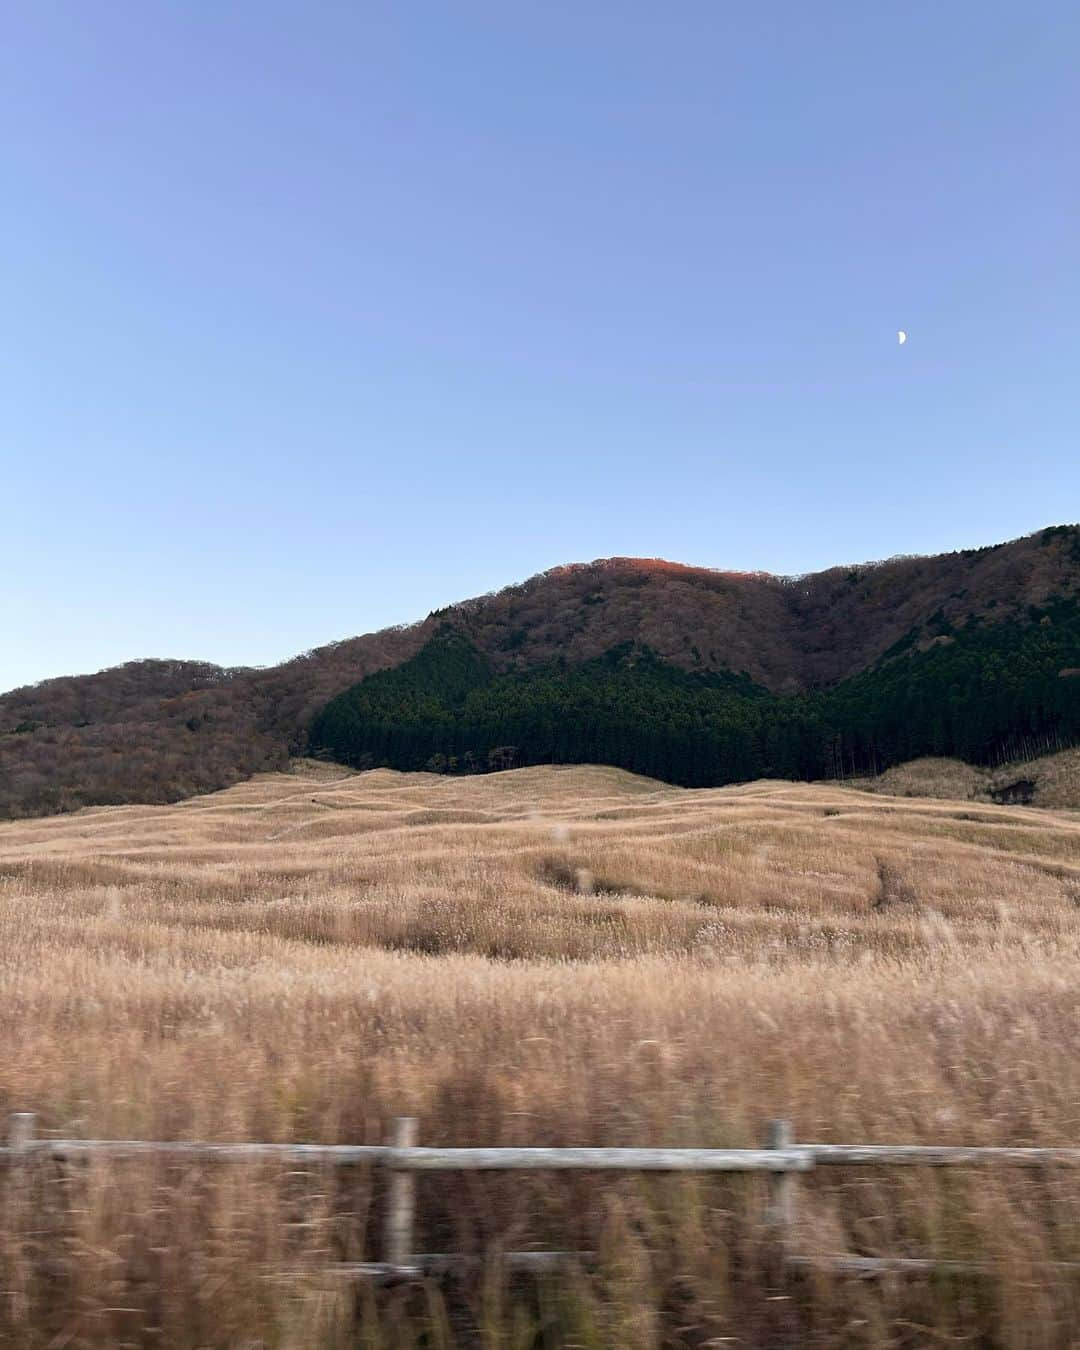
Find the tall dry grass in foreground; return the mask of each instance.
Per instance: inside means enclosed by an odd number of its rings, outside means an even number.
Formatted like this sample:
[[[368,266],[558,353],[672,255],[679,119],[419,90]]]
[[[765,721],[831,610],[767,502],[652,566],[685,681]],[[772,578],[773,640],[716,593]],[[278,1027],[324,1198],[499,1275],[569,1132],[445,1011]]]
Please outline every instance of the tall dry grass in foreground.
[[[700,792],[664,787],[614,770],[550,768],[459,781],[397,774],[275,776],[169,808],[107,808],[0,827],[0,1110],[37,1110],[42,1133],[70,1136],[381,1143],[395,1114],[417,1114],[423,1143],[757,1145],[768,1116],[790,1116],[800,1140],[1059,1145],[1080,1143],[1080,816],[774,783]],[[762,1188],[755,1178],[445,1176],[420,1179],[421,1248],[478,1255],[476,1273],[456,1283],[371,1291],[333,1276],[336,1262],[376,1257],[381,1196],[365,1173],[145,1161],[35,1168],[1,1179],[0,1335],[17,1347],[660,1346],[1063,1346],[1075,1343],[1080,1275],[1043,1264],[1080,1260],[1080,1173],[818,1171],[802,1184],[799,1239],[804,1251],[980,1258],[991,1263],[986,1275],[857,1279],[780,1270],[761,1223]],[[532,1245],[594,1250],[596,1265],[561,1278],[503,1277],[493,1253]]]

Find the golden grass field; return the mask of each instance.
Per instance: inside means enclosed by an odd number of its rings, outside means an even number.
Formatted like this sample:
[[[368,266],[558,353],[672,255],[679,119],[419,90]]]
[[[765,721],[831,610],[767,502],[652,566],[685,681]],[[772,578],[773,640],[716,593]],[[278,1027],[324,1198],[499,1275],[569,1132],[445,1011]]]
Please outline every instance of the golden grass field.
[[[689,792],[605,768],[536,768],[467,779],[303,766],[170,807],[91,808],[70,816],[0,824],[0,1109],[37,1111],[42,1135],[381,1143],[396,1114],[418,1115],[422,1143],[756,1146],[769,1116],[791,1117],[799,1141],[1080,1145],[1080,814],[776,782]],[[336,1262],[377,1257],[379,1193],[367,1175],[143,1160],[35,1168],[6,1178],[0,1252],[0,1335],[13,1346],[341,1347],[1064,1346],[1077,1344],[1080,1275],[1043,1264],[1080,1260],[1080,1172],[828,1170],[800,1182],[799,1242],[804,1250],[987,1260],[986,1275],[859,1278],[780,1271],[762,1220],[763,1184],[754,1178],[481,1175],[420,1179],[420,1249],[478,1254],[479,1272],[461,1282],[372,1290],[334,1276]],[[534,1246],[592,1249],[597,1265],[562,1278],[505,1277],[491,1253]]]

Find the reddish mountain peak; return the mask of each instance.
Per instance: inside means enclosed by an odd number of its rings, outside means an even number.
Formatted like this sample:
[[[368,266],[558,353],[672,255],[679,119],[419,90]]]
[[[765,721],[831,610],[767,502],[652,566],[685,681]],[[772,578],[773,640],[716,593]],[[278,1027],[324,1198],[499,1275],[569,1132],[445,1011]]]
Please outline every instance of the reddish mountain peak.
[[[588,562],[565,564],[548,570],[541,575],[552,578],[592,571],[633,571],[659,576],[695,576],[715,579],[738,580],[775,581],[779,579],[772,574],[762,571],[733,571],[686,564],[658,557],[643,557],[613,556]]]

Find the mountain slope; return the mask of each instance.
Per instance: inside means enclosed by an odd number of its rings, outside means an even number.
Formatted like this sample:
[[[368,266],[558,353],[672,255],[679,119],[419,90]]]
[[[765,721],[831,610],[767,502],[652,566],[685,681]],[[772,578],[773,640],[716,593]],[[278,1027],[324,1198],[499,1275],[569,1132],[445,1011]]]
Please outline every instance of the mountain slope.
[[[795,578],[717,571],[649,559],[611,559],[556,568],[513,587],[430,614],[423,622],[329,645],[268,670],[228,670],[200,662],[136,662],[91,676],[53,680],[0,696],[0,814],[36,814],[96,803],[168,800],[226,785],[259,770],[278,767],[306,745],[312,719],[328,701],[375,672],[398,666],[417,654],[447,622],[481,654],[495,677],[544,667],[559,659],[572,667],[600,659],[614,648],[648,649],[659,662],[687,672],[743,674],[771,695],[790,697],[833,685],[900,655],[930,650],[976,619],[987,625],[1024,622],[1032,606],[1080,595],[1080,527],[1062,525],[1010,543],[929,558],[901,558]]]
[[[921,648],[915,636],[894,645],[895,655],[833,685],[777,695],[742,673],[685,670],[629,642],[576,665],[562,660],[500,673],[466,635],[448,622],[415,656],[393,670],[374,673],[331,701],[314,720],[310,735],[311,749],[353,766],[460,772],[534,764],[601,762],[689,787],[709,787],[758,777],[811,779],[873,772],[918,756],[951,755],[987,765],[1080,742],[1080,602],[1059,597],[1018,616],[991,625],[975,614],[959,627],[935,613],[931,643]]]
[[[498,593],[442,611],[502,668],[543,663],[561,655],[572,662],[591,659],[626,641],[650,648],[658,657],[687,669],[726,669],[744,673],[774,692],[783,693],[833,683],[865,668],[940,612],[943,620],[958,626],[973,617],[1009,619],[1057,595],[1075,594],[1080,583],[1080,527],[1055,527],[1014,542],[931,557],[905,557],[791,578],[755,573],[720,572],[649,559],[616,558],[558,568]],[[926,643],[936,635],[926,629],[915,640]]]

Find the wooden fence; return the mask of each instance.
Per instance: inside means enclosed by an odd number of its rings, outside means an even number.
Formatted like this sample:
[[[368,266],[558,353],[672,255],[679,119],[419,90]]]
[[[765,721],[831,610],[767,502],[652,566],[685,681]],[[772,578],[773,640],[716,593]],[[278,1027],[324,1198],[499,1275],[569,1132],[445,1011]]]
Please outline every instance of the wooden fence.
[[[1080,1148],[988,1147],[917,1145],[851,1145],[796,1143],[788,1120],[770,1121],[763,1149],[540,1147],[419,1147],[417,1119],[399,1118],[389,1145],[332,1145],[55,1139],[37,1137],[33,1113],[11,1114],[6,1147],[0,1147],[0,1161],[20,1168],[36,1157],[129,1159],[157,1155],[192,1161],[273,1161],[338,1167],[367,1164],[389,1173],[382,1262],[342,1264],[338,1269],[344,1275],[395,1280],[413,1279],[457,1267],[464,1259],[452,1254],[417,1254],[413,1240],[417,1173],[455,1171],[597,1171],[691,1173],[767,1173],[770,1188],[765,1220],[786,1262],[798,1266],[818,1266],[858,1275],[939,1270],[979,1271],[982,1265],[928,1259],[868,1257],[845,1253],[800,1256],[796,1248],[798,1175],[825,1166],[1035,1167],[1080,1167]],[[503,1253],[501,1259],[514,1268],[539,1270],[591,1259],[588,1252],[527,1251]],[[1055,1268],[1080,1271],[1080,1262],[1053,1263]]]

